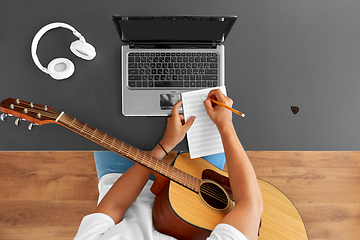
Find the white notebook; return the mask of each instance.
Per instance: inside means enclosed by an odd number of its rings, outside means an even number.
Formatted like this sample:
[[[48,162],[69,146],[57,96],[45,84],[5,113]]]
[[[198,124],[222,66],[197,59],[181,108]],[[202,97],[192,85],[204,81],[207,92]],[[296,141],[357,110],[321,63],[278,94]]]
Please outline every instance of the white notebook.
[[[207,97],[208,93],[213,89],[220,89],[226,96],[226,90],[225,86],[220,86],[222,87],[210,88],[181,93],[183,103],[183,107],[185,122],[192,116],[196,116],[196,120],[187,133],[188,146],[191,158],[196,158],[210,155],[218,153],[224,152],[223,146],[220,134],[216,126],[209,117],[206,112],[203,102]]]

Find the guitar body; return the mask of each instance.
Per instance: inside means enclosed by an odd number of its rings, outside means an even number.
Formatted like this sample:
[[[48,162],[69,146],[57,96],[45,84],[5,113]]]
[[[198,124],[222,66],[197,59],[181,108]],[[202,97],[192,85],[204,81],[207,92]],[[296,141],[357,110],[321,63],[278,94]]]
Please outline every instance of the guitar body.
[[[230,199],[230,206],[227,210],[223,211],[210,206],[200,195],[170,180],[170,181],[159,193],[155,199],[153,210],[153,217],[155,226],[159,232],[173,236],[178,239],[205,239],[209,236],[216,225],[220,223],[223,217],[234,207],[234,203]],[[258,240],[307,240],[308,236],[300,214],[294,205],[286,195],[273,185],[263,180],[257,179],[262,193],[264,209],[262,216],[262,222],[260,227]],[[227,172],[221,170],[201,158],[191,159],[188,153],[182,153],[175,161],[175,167],[180,169],[198,178],[203,178],[204,171],[211,169],[219,174],[210,174],[208,177],[217,182],[226,190],[228,186],[228,176]],[[232,195],[230,190],[229,196]]]

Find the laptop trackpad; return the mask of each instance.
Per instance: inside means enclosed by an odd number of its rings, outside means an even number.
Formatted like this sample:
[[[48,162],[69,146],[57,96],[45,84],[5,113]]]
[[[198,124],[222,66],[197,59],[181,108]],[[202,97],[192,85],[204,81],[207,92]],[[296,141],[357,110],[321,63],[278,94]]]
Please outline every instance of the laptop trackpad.
[[[176,104],[181,98],[180,94],[176,94],[164,93],[165,94],[160,94],[160,106],[161,110],[171,110],[174,104]],[[181,114],[182,112],[182,106],[180,106],[179,111]]]

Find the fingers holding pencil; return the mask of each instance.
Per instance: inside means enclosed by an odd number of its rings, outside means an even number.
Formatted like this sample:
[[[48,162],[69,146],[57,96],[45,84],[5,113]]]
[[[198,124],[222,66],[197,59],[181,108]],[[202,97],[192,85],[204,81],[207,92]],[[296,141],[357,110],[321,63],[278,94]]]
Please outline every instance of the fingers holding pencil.
[[[232,108],[233,100],[222,93],[220,89],[216,89],[209,92],[208,97],[204,102],[204,105],[207,112],[210,118],[213,120],[215,124],[219,123],[223,121],[232,121],[232,115],[231,111],[245,118],[245,114]]]
[[[207,97],[218,101],[230,107],[232,107],[233,101],[232,99],[228,97],[224,94],[223,93],[220,89],[215,89],[211,91],[210,91]]]
[[[207,113],[210,118],[217,126],[222,125],[226,123],[232,123],[232,112],[218,104],[214,103],[211,99],[217,100],[217,101],[222,103],[230,107],[232,106],[233,101],[222,93],[220,89],[216,89],[209,92],[208,97],[204,102],[204,105]]]

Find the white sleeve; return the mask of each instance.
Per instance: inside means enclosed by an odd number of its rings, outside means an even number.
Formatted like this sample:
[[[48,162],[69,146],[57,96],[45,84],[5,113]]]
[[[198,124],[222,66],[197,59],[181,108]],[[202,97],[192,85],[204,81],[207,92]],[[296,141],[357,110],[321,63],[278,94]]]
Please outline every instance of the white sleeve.
[[[228,224],[220,223],[222,224],[218,224],[207,239],[208,240],[247,240],[247,239],[239,230],[232,226]]]
[[[107,232],[110,228],[114,226],[115,224],[111,217],[108,216],[102,213],[94,213],[89,215],[88,215],[83,218],[79,227],[79,229],[74,239],[75,240],[84,240],[82,239],[91,240],[96,240],[101,239],[101,238],[105,232]]]

